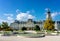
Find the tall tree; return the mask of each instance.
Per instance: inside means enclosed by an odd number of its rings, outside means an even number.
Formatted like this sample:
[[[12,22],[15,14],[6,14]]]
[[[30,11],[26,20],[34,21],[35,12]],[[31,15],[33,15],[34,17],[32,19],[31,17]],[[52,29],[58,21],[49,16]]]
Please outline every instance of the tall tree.
[[[44,29],[49,30],[53,30],[54,28],[54,24],[52,20],[51,14],[49,13],[51,13],[49,8],[48,10],[47,8],[47,14],[46,19],[44,23]]]
[[[7,22],[2,22],[2,28],[4,29],[8,29],[9,27]]]
[[[45,21],[44,24],[44,29],[47,30],[53,30],[54,28],[54,24],[52,20],[49,19]]]
[[[34,29],[34,30],[39,31],[40,29],[40,28],[37,24]]]
[[[1,29],[1,23],[0,25],[0,31]]]

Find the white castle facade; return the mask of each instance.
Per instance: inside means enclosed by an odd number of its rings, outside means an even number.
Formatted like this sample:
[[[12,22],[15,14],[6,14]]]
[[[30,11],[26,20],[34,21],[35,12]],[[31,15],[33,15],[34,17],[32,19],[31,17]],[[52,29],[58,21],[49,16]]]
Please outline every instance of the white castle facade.
[[[31,19],[26,20],[28,21],[20,21],[16,20],[12,23],[10,25],[11,28],[14,29],[20,30],[22,27],[25,27],[29,29],[33,29],[36,25],[37,26],[41,29],[39,30],[43,30],[44,29],[43,24],[44,26],[44,21],[34,21]],[[60,30],[60,21],[54,21],[55,27],[55,29]],[[50,11],[48,9],[46,19],[52,19],[51,16]]]
[[[43,28],[43,21],[34,21],[31,19],[26,20],[28,21],[20,21],[22,22],[15,20],[15,22],[10,24],[10,28],[11,27],[14,29],[22,29],[20,28],[25,27],[31,29],[32,27],[32,30],[35,26],[39,26],[41,31]]]

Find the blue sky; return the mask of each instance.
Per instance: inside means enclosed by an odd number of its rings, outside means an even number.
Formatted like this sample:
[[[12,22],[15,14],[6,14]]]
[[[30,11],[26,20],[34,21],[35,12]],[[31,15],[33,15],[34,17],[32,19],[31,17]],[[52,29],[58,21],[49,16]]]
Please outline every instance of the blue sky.
[[[45,20],[46,18],[46,13],[45,15],[46,11],[45,9],[49,8],[51,11],[52,19],[56,21],[60,20],[60,0],[0,0],[0,22],[4,21],[11,22],[12,22],[17,19],[18,20],[26,20],[30,18],[34,20]]]

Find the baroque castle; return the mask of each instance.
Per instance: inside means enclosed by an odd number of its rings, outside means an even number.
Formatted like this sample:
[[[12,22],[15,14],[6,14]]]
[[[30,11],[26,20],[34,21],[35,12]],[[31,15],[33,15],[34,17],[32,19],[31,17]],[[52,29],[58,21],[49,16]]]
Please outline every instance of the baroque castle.
[[[10,25],[11,28],[14,29],[20,30],[22,27],[26,27],[28,30],[32,30],[35,26],[37,26],[41,29],[39,30],[43,30],[45,28],[43,26],[45,21],[34,21],[31,19],[26,20],[28,21],[20,21],[16,20],[12,23]],[[54,21],[54,23],[55,29],[60,30],[60,21]],[[50,12],[50,10],[47,11],[46,19],[52,19]]]

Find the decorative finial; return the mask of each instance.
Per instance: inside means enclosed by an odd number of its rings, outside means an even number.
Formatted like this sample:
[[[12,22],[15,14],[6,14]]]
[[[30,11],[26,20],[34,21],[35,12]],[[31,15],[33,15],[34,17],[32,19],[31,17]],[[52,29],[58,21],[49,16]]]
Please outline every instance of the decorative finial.
[[[48,12],[50,12],[50,9],[48,8],[44,9]]]
[[[46,18],[51,20],[52,18],[51,17],[50,10],[51,9],[47,8],[47,14]]]
[[[50,13],[50,9],[48,7],[47,12],[48,13]]]

